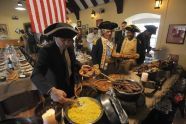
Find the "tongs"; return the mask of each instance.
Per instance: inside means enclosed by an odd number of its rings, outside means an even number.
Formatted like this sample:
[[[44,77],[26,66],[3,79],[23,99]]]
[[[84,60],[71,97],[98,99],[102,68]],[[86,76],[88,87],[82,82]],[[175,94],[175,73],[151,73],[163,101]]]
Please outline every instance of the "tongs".
[[[125,111],[122,107],[121,103],[120,102],[116,97],[116,95],[113,89],[114,88],[110,88],[109,92],[110,91],[108,94],[110,95],[111,99],[109,100],[111,100],[116,111],[120,120],[121,124],[128,124],[128,116]]]
[[[107,79],[112,82],[116,81],[112,78],[101,72],[100,74],[107,78]]]

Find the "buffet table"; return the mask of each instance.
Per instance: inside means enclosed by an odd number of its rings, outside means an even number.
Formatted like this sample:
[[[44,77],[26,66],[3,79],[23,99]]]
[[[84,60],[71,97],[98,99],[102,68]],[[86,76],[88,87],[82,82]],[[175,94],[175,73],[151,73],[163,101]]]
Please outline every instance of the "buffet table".
[[[161,89],[160,89],[155,92],[150,96],[148,97],[144,95],[153,91],[153,89],[145,88],[144,86],[144,93],[141,94],[143,100],[141,106],[135,106],[135,114],[128,114],[128,118],[129,124],[137,124],[144,120],[145,118],[153,108],[162,98],[170,89],[178,79],[179,78],[179,74],[174,74],[167,78],[166,80],[161,87]],[[7,80],[3,82],[0,82],[0,102],[12,96],[28,91],[36,90],[37,89],[30,79],[30,74],[28,77],[22,78],[18,78],[11,80]],[[143,85],[140,80],[140,77],[134,72],[132,71],[128,74],[114,74],[108,75],[108,78],[118,80],[128,79],[129,80],[134,80],[135,82],[139,82],[142,86]],[[83,86],[84,85],[93,86],[93,84],[94,82],[99,80],[100,78],[87,78],[82,81]],[[29,117],[34,116],[34,108],[33,108],[31,110],[24,112],[20,113],[15,117]],[[87,63],[90,63],[88,62],[92,59],[90,57],[84,54],[79,54],[79,60],[82,64]],[[119,99],[121,103],[122,107],[125,101]],[[21,69],[18,69],[20,70],[16,72],[20,72]],[[33,70],[32,69],[28,71],[30,72]],[[84,59],[80,59],[82,58],[83,55]],[[20,60],[23,60],[24,59],[21,57],[19,57],[23,59]],[[86,62],[83,60],[87,60]],[[101,92],[99,93],[103,93],[105,92]],[[26,70],[26,69],[27,68],[23,69]],[[102,80],[103,78],[103,77],[101,78]]]
[[[128,118],[129,124],[139,124],[148,114],[154,106],[154,105],[160,101],[162,97],[166,94],[176,81],[179,77],[180,76],[176,74],[174,75],[173,75],[165,81],[162,87],[162,89],[154,93],[155,94],[151,97],[145,97],[145,105],[142,107],[137,108],[136,114],[134,115],[128,115]],[[1,97],[1,99],[4,99],[9,96],[17,93],[22,92],[29,90],[35,89],[35,87],[29,79],[30,78],[26,78],[26,79],[15,81],[17,82],[9,82],[6,86],[2,84],[0,86],[2,87],[4,86],[5,88],[1,91],[1,95],[3,90],[4,91],[3,95],[7,94],[6,95],[6,96]],[[141,79],[133,72],[132,72],[128,75],[118,75],[119,78],[121,78],[137,80],[139,81]],[[29,111],[23,112],[16,116],[17,117],[29,117],[34,116],[34,109],[32,109]],[[89,80],[85,80],[81,83],[88,85],[91,85],[91,82],[93,82],[97,80],[98,79],[87,79]],[[151,89],[145,88],[144,89],[144,93],[151,92]],[[10,91],[11,89],[9,88],[13,88],[12,91],[11,92],[13,93],[7,93],[9,92],[5,89],[8,88]],[[15,90],[16,88],[21,89],[23,90],[17,91]],[[27,82],[22,82],[25,81]],[[16,85],[17,83],[17,87]],[[6,93],[4,92],[6,91]],[[121,102],[122,104],[122,101]]]
[[[176,74],[174,75],[173,75],[165,81],[163,85],[161,90],[157,91],[154,93],[153,97],[145,97],[145,107],[143,108],[139,108],[139,110],[137,110],[137,114],[134,116],[129,116],[129,124],[137,124],[144,119],[145,119],[145,118],[153,107],[155,106],[155,104],[159,102],[163,96],[167,93],[177,80],[179,77],[180,76]],[[152,90],[148,88],[145,88],[144,93],[151,92]]]
[[[26,91],[35,90],[36,88],[33,84],[30,79],[30,76],[32,72],[33,68],[30,64],[26,59],[22,52],[17,48],[15,51],[17,53],[6,53],[6,52],[4,49],[5,53],[1,53],[2,56],[5,56],[1,58],[1,76],[6,77],[6,80],[0,82],[0,101],[2,101],[7,98],[18,94]],[[7,67],[7,56],[9,56],[9,60],[11,57],[13,62],[13,60],[16,60],[14,66],[15,64],[14,70],[12,70]],[[10,48],[13,49],[15,48]]]
[[[179,75],[177,74],[175,74],[173,75],[166,80],[162,86],[162,88],[154,93],[151,97],[146,97],[145,95],[145,105],[141,107],[137,107],[136,110],[136,114],[134,115],[129,115],[129,124],[137,124],[144,119],[155,105],[155,104],[159,102],[164,95],[168,92],[171,87],[172,87],[179,77]],[[114,74],[115,78],[122,79],[131,79],[137,81],[141,82],[140,81],[140,77],[135,74],[137,73],[133,72],[129,72],[131,73],[127,75],[123,74]],[[85,85],[89,85],[91,86],[93,81],[94,82],[97,80],[95,79],[88,79],[90,80],[86,80],[81,84]],[[144,88],[144,94],[147,93],[152,92],[152,89],[146,88]],[[113,75],[109,76],[109,77],[113,78]],[[121,103],[122,105],[122,101],[120,101]]]
[[[3,76],[3,81],[1,78],[0,85],[0,120],[6,117],[7,115],[5,114],[12,115],[17,115],[17,117],[28,117],[30,116],[30,112],[26,113],[18,114],[23,111],[24,111],[28,108],[29,109],[31,105],[26,104],[24,103],[29,102],[32,104],[33,100],[31,95],[28,93],[35,94],[36,91],[37,93],[37,89],[30,79],[30,76],[32,72],[33,68],[27,60],[23,54],[17,47],[15,50],[13,46],[10,50],[14,50],[10,53],[8,53],[9,51],[5,49],[1,49],[0,69],[1,67],[0,75],[2,79]],[[13,65],[15,65],[13,70],[8,67],[10,66],[7,66],[7,57],[12,58],[12,61],[16,63]],[[21,102],[22,104],[23,105],[19,106],[18,102]],[[28,100],[25,100],[25,96],[27,96]],[[18,100],[14,102],[11,101],[14,100]],[[14,107],[11,105],[15,104],[15,106]],[[30,101],[29,99],[30,97]]]

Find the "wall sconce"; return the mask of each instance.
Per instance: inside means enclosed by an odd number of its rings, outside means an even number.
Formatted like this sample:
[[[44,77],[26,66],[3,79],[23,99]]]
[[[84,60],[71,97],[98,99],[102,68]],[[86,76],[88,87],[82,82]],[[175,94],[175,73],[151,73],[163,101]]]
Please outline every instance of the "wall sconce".
[[[96,14],[97,13],[93,10],[92,9],[91,16],[92,19],[95,18]]]
[[[154,9],[160,9],[160,5],[162,5],[162,1],[164,0],[155,0],[155,4]]]
[[[99,10],[99,14],[101,14],[105,13],[105,9],[104,8],[100,8]]]
[[[19,0],[17,4],[17,7],[14,9],[21,11],[23,11],[27,9],[24,7],[23,6],[23,1],[21,0]]]

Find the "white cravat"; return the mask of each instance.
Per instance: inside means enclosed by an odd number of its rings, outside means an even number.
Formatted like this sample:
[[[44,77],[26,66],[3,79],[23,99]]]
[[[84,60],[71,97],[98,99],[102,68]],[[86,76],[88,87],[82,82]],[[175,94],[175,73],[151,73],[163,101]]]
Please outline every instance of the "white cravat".
[[[111,53],[112,53],[113,46],[112,42],[107,39],[103,37],[102,36],[102,41],[103,39],[104,43],[106,43],[107,48],[106,52],[107,50],[107,57],[111,57]]]

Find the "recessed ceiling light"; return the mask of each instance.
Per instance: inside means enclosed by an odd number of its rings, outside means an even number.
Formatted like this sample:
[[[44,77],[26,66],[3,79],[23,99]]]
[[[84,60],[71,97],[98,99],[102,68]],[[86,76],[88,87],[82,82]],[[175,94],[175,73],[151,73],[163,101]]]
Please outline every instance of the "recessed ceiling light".
[[[14,9],[22,11],[27,10],[23,7],[17,7]]]

